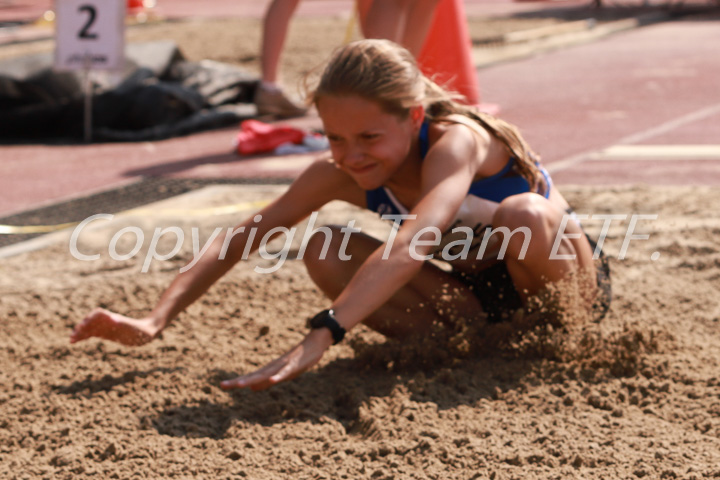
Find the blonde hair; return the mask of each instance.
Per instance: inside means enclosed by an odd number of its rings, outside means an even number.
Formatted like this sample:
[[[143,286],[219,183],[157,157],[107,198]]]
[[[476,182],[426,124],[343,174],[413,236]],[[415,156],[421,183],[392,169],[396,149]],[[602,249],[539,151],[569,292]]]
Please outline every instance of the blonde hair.
[[[462,96],[448,92],[432,80],[423,75],[410,52],[391,41],[373,39],[353,42],[336,50],[326,66],[315,89],[308,94],[309,101],[316,105],[319,99],[327,95],[356,95],[379,104],[384,111],[406,119],[411,108],[422,105],[428,118],[439,121],[453,121],[446,118],[452,115],[462,115],[473,120],[502,142],[516,160],[515,167],[517,173],[527,180],[533,191],[543,180],[536,162],[538,157],[527,144],[516,127],[502,120],[459,102]]]

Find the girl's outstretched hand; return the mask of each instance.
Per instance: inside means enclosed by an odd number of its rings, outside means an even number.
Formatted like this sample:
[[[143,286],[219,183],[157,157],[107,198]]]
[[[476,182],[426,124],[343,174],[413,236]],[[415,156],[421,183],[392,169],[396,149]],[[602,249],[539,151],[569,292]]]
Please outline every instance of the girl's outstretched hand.
[[[75,343],[91,337],[97,337],[130,346],[138,346],[149,342],[158,334],[160,330],[151,319],[133,319],[98,307],[90,313],[82,322],[75,326],[70,337],[70,342]]]
[[[255,391],[264,390],[278,383],[295,378],[319,362],[327,348],[334,342],[328,329],[323,328],[313,330],[305,337],[303,341],[285,354],[256,371],[221,383],[221,388],[228,390],[238,388],[249,388]]]

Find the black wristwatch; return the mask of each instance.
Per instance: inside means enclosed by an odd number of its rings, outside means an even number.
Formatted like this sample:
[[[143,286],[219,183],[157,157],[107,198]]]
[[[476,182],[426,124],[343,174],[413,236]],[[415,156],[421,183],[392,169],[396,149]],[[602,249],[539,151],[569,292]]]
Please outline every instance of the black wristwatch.
[[[344,338],[346,331],[337,321],[334,315],[334,311],[329,309],[322,311],[309,320],[309,325],[311,329],[326,328],[330,330],[332,337],[334,341],[333,344],[337,344]]]

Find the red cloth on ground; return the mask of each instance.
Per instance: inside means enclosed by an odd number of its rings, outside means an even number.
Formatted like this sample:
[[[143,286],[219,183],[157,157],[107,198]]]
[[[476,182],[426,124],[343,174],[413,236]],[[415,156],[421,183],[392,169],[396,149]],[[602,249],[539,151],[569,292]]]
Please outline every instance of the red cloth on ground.
[[[240,130],[237,139],[237,152],[243,155],[247,155],[272,151],[281,144],[289,142],[301,144],[306,133],[302,130],[292,127],[277,125],[271,125],[255,120],[246,120],[241,123]]]

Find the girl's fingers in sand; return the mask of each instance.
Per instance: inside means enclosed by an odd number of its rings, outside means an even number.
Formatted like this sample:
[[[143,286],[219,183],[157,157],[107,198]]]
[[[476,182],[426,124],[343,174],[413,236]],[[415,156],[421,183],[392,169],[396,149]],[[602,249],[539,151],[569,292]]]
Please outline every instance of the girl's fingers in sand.
[[[296,348],[262,368],[252,373],[238,377],[235,379],[220,383],[223,389],[245,388],[249,388],[255,391],[264,390],[283,380],[276,379],[281,377],[282,372],[292,371],[293,372],[297,370],[297,362],[293,361],[293,355],[298,347]],[[298,371],[296,376],[303,372]]]
[[[289,363],[282,368],[279,372],[272,376],[269,380],[272,384],[276,384],[285,381],[291,380],[295,378],[313,366],[319,359],[306,366],[301,366],[294,362]]]
[[[101,323],[108,323],[108,319],[104,317],[109,317],[109,312],[99,308],[94,310],[88,315],[78,324],[74,328],[70,336],[71,343],[75,343],[82,340],[95,336],[98,331],[99,331]]]
[[[332,343],[332,337],[324,330],[312,330],[301,343],[285,354],[255,372],[226,381],[221,382],[221,388],[225,389],[244,388],[250,388],[255,391],[263,390],[281,382],[293,379],[312,367],[321,359],[325,351]]]
[[[221,382],[221,388],[228,390],[230,389],[243,388],[250,388],[254,390],[260,390],[259,386],[267,383],[267,379],[273,375],[283,367],[283,361],[286,357],[284,356],[277,359],[258,370],[252,373],[240,376],[234,379]]]
[[[93,337],[101,338],[130,346],[137,346],[145,344],[152,340],[157,333],[148,320],[139,320],[133,319],[99,308],[94,310],[80,323],[74,329],[70,336],[70,342],[75,343]]]

